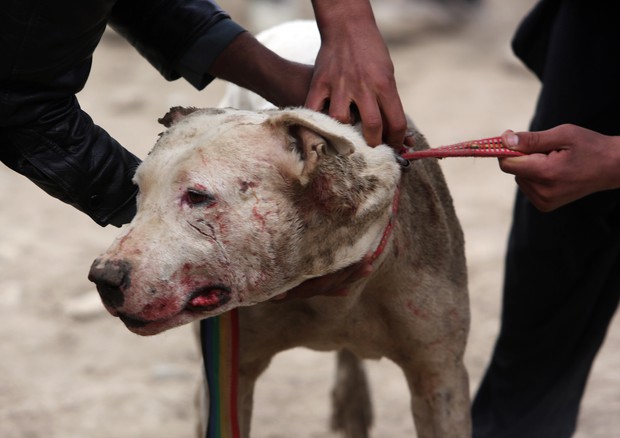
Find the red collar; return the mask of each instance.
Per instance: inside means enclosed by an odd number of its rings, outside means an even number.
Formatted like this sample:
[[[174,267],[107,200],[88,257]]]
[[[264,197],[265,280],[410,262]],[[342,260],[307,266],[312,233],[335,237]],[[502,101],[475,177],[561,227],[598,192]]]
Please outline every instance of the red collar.
[[[399,197],[400,191],[398,185],[396,188],[392,205],[392,210],[389,218],[388,223],[384,231],[380,241],[377,247],[373,253],[370,257],[369,262],[374,263],[378,257],[382,254],[392,233],[395,218],[398,211],[399,201]]]

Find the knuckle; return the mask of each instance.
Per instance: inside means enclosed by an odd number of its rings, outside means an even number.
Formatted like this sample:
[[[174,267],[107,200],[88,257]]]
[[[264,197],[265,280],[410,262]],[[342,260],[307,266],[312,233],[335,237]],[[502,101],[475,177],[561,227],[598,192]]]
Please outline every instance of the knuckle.
[[[572,124],[563,124],[558,127],[558,129],[559,129],[567,135],[569,136],[573,136],[577,134],[578,130],[576,126]]]
[[[330,110],[329,115],[333,118],[342,123],[347,124],[349,123],[350,119],[349,112],[344,110]]]
[[[400,118],[396,121],[392,121],[389,126],[389,129],[392,134],[393,132],[393,136],[396,137],[404,138],[405,135],[408,131],[408,127],[406,121],[407,120],[404,117]]]
[[[540,145],[540,137],[538,133],[532,132],[530,132],[526,134],[526,144],[532,148],[536,150]]]
[[[363,125],[368,128],[373,129],[381,128],[383,121],[379,110],[375,108],[371,111],[367,111],[364,115],[362,121]]]

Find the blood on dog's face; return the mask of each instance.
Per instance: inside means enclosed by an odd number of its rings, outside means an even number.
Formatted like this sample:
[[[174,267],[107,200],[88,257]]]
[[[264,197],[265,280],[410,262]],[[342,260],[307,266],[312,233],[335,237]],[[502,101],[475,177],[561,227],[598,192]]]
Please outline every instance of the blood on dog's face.
[[[356,133],[344,135],[325,132],[302,117],[317,117],[306,109],[285,117],[276,112],[257,113],[228,110],[185,110],[182,114],[170,113],[166,122],[171,125],[136,173],[135,180],[140,189],[137,215],[107,251],[93,263],[89,277],[96,283],[104,304],[111,314],[117,316],[135,333],[149,335],[199,319],[220,314],[233,308],[265,301],[312,277],[336,270],[363,257],[372,243],[375,231],[371,221],[355,221],[356,217],[376,210],[379,217],[398,177],[398,167],[388,151],[376,151],[374,160],[385,163],[383,180],[374,173],[364,176],[365,156],[354,156]],[[359,239],[331,241],[340,234],[338,226],[359,226]],[[326,230],[331,228],[333,238],[325,239]]]

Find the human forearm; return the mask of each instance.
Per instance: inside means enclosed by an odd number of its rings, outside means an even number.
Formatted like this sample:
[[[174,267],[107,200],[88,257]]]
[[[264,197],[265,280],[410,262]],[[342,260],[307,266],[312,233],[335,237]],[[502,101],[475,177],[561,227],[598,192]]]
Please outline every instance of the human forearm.
[[[315,16],[323,41],[349,38],[354,37],[360,38],[359,29],[368,32],[378,32],[371,5],[368,0],[312,0],[312,5],[314,10]]]
[[[232,42],[216,59],[209,72],[216,77],[229,81],[248,89],[260,95],[277,106],[299,106],[304,103],[312,75],[312,66],[287,61],[262,45],[249,33],[245,32],[236,37]]]

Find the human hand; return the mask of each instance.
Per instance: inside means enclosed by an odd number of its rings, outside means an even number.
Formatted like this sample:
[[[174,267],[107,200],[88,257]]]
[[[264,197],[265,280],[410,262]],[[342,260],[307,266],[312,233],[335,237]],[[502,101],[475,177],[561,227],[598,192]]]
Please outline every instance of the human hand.
[[[361,119],[363,137],[370,146],[385,143],[398,150],[404,144],[407,126],[405,114],[397,90],[393,65],[388,50],[376,25],[369,2],[364,0],[312,0],[322,40],[322,44],[315,62],[315,68],[305,106],[317,111],[324,111],[334,118],[344,123],[352,123],[356,121],[356,111]]]
[[[362,278],[367,277],[372,271],[372,265],[368,259],[364,259],[359,262],[327,275],[311,279],[304,282],[289,291],[272,298],[275,302],[287,301],[291,299],[308,298],[319,295],[326,296],[346,296],[349,288],[351,284]]]
[[[505,172],[515,175],[516,181],[523,192],[538,209],[545,212],[551,211],[592,193],[620,187],[620,136],[608,136],[574,125],[566,124],[544,131],[515,133],[507,130],[502,136],[504,144],[513,149],[526,153],[528,155],[500,159],[500,168]]]

